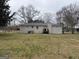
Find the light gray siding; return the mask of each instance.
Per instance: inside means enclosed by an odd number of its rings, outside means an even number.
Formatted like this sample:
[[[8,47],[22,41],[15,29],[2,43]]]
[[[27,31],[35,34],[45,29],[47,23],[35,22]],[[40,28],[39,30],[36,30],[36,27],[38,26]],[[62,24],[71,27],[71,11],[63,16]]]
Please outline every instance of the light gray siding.
[[[30,31],[33,31],[35,33],[43,33],[43,31],[44,27],[40,26],[39,25],[37,29],[37,26],[34,26],[32,29],[32,26],[26,27],[27,26],[23,26],[21,27],[20,28],[20,32],[27,33]]]
[[[50,33],[57,34],[62,34],[62,27],[52,27],[52,32]]]
[[[49,30],[49,33],[53,34],[51,33],[56,34],[62,34],[62,27],[60,26],[55,26],[53,25],[52,27],[52,24],[46,24],[48,25],[44,24],[46,25],[42,24],[43,25],[39,24],[34,25],[36,24],[34,24],[30,25],[32,24],[28,24],[26,25],[22,26],[24,25],[20,26],[20,32],[27,33],[30,31],[34,33],[43,33],[43,29],[46,28]]]

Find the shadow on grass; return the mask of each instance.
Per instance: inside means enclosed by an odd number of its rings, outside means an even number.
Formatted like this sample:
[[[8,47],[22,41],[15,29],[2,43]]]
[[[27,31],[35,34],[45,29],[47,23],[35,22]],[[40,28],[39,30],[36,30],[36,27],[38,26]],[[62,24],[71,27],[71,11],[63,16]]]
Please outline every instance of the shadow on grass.
[[[6,37],[14,35],[11,33],[0,33],[0,37]]]

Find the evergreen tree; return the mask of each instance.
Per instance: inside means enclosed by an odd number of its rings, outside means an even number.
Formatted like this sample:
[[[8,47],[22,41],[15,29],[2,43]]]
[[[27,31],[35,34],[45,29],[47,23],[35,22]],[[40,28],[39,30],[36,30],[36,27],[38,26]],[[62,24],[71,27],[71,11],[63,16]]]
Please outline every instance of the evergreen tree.
[[[14,15],[13,13],[10,17],[10,13],[11,11],[9,9],[10,7],[8,3],[9,0],[0,0],[0,27],[7,26],[8,23],[9,25],[9,21],[10,23],[12,16]]]

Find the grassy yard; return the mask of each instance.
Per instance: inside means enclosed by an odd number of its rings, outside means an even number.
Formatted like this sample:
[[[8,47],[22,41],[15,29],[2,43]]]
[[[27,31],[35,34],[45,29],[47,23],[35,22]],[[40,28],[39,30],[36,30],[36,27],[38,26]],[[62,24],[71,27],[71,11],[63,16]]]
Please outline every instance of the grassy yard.
[[[0,33],[0,56],[8,55],[10,59],[79,59],[79,34],[66,34],[62,35],[61,33],[61,35],[57,35],[49,34],[50,35],[42,34],[29,34],[15,33]]]

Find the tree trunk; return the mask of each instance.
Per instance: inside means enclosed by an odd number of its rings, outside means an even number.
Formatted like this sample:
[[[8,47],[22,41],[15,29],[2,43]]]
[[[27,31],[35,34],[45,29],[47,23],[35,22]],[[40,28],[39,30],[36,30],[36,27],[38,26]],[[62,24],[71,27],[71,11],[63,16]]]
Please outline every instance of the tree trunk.
[[[64,34],[64,24],[62,22],[62,34]]]
[[[73,35],[75,31],[74,29],[74,26],[71,26],[71,31]]]
[[[62,34],[64,34],[64,26],[62,29]]]

